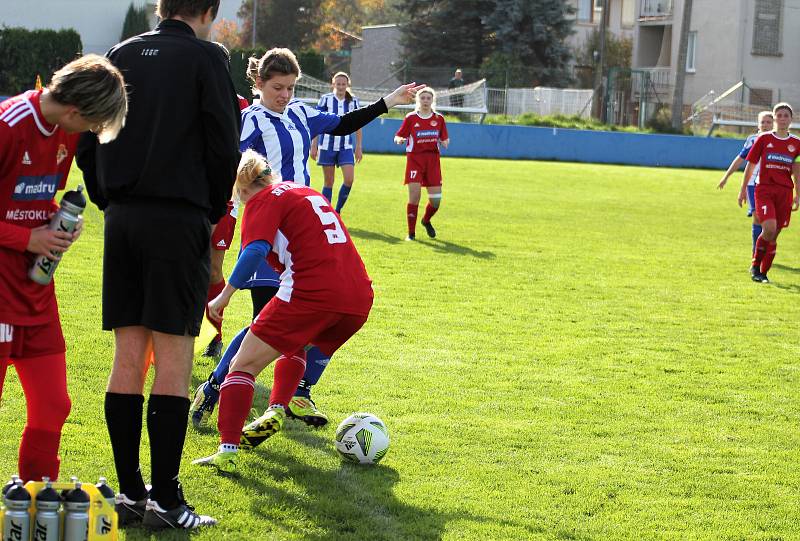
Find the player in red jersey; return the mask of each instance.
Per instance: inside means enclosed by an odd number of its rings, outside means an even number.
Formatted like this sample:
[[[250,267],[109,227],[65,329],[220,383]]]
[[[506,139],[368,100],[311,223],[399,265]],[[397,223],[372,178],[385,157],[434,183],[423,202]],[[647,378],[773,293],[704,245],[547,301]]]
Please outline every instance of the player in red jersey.
[[[304,374],[306,344],[313,344],[329,357],[363,326],[371,309],[373,298],[371,281],[345,227],[322,194],[301,184],[290,182],[272,182],[270,170],[265,158],[249,149],[243,154],[234,188],[246,205],[242,229],[243,251],[222,293],[208,305],[212,315],[227,306],[233,293],[251,276],[264,256],[281,277],[281,284],[277,293],[256,317],[231,365],[230,371],[221,387],[218,427],[221,441],[218,453],[194,462],[203,465],[213,465],[228,473],[235,471],[235,456],[239,448],[251,449],[281,429],[286,415],[285,410]],[[255,377],[276,358],[270,405],[263,415],[248,425],[243,426],[252,406]]]
[[[435,91],[427,86],[416,94],[416,110],[406,116],[394,139],[396,144],[406,144],[407,160],[404,183],[408,185],[409,199],[407,207],[408,240],[415,240],[416,222],[422,186],[427,189],[429,201],[421,222],[430,238],[434,238],[437,234],[430,221],[439,209],[442,198],[442,181],[440,163],[440,145],[446,149],[450,143],[444,117],[435,112]]]
[[[62,427],[72,405],[66,387],[65,348],[53,283],[43,286],[29,279],[28,272],[35,256],[67,251],[80,234],[80,227],[72,234],[50,230],[47,225],[57,206],[54,201],[55,193],[65,186],[77,143],[77,133],[92,129],[104,143],[113,140],[122,126],[127,110],[127,101],[122,74],[105,59],[96,55],[87,55],[68,64],[56,72],[49,86],[37,91],[29,91],[0,103],[0,269],[0,393],[8,364],[14,364],[26,397],[27,419],[19,450],[19,473],[23,480],[40,480],[42,476],[57,479],[60,465],[58,454]]]
[[[239,205],[238,201],[230,200],[225,214],[214,227],[211,234],[210,277],[207,299],[207,303],[216,298],[223,289],[225,285],[223,270],[225,254],[230,248],[233,238],[238,215]],[[222,338],[223,312],[219,313],[219,319],[213,318],[206,308],[206,317],[216,330],[216,334],[204,350],[203,356],[218,358],[221,354],[223,345]],[[246,109],[250,104],[246,98],[238,96],[240,110]]]
[[[800,203],[800,188],[797,183],[800,178],[800,138],[789,133],[793,112],[789,103],[778,103],[773,110],[776,127],[775,131],[761,135],[752,146],[747,156],[748,163],[745,172],[745,179],[749,179],[758,164],[759,170],[755,194],[755,210],[759,221],[762,225],[762,231],[756,242],[750,273],[754,282],[769,283],[767,275],[776,254],[777,238],[781,230],[789,226],[791,212],[797,210]],[[740,207],[746,199],[745,181],[737,199]]]

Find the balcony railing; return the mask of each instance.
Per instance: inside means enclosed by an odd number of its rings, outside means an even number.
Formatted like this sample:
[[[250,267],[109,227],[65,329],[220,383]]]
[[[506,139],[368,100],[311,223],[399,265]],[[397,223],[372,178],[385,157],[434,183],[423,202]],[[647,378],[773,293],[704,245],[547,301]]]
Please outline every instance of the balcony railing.
[[[668,87],[673,85],[671,70],[671,67],[651,67],[647,68],[635,68],[642,71],[647,72],[650,83],[658,87]]]
[[[640,0],[639,21],[654,20],[672,19],[673,11],[673,6],[674,0]]]

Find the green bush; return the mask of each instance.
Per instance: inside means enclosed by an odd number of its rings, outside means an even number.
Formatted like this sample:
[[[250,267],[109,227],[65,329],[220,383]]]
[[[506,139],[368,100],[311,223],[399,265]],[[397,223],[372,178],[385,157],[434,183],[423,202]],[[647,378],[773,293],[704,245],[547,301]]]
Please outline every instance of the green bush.
[[[0,28],[0,79],[0,94],[14,95],[33,88],[37,74],[41,76],[44,85],[48,83],[53,72],[80,55],[82,50],[80,35],[73,29],[51,30],[16,28]]]

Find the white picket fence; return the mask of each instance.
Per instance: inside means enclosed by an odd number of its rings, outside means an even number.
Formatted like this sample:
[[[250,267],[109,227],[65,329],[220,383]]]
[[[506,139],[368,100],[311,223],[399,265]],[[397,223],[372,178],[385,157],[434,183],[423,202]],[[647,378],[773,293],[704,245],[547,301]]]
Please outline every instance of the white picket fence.
[[[544,87],[531,88],[487,89],[487,103],[490,114],[505,114],[511,116],[518,116],[525,113],[531,113],[543,116],[559,114],[568,115],[576,115],[587,118],[591,116],[592,102],[592,89],[564,89]]]

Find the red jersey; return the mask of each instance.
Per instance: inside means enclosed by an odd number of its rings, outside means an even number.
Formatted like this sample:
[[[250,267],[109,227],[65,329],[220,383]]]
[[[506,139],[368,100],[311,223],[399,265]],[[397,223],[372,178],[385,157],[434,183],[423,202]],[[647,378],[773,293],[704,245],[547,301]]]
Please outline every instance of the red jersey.
[[[790,134],[785,138],[779,138],[773,131],[760,135],[753,145],[747,155],[747,160],[752,163],[759,164],[759,172],[756,182],[760,185],[777,185],[790,188],[794,187],[792,176],[792,168],[794,163],[800,162],[800,138]]]
[[[266,260],[280,276],[280,286],[276,298],[315,310],[367,316],[372,305],[373,293],[369,276],[348,232],[326,199],[316,191],[301,184],[282,181],[264,189],[250,199],[245,207],[242,229],[242,245],[246,247],[249,243],[260,240],[269,242],[272,248]]]
[[[57,209],[53,199],[57,191],[64,188],[77,145],[78,134],[67,134],[57,126],[49,124],[42,115],[39,102],[42,90],[26,92],[0,103],[0,269],[0,322],[26,326],[43,324],[58,318],[58,314],[53,283],[43,286],[28,279],[27,274],[35,256],[25,251],[30,235],[29,230],[49,222],[48,214]]]
[[[448,135],[445,120],[443,116],[437,113],[433,113],[430,117],[426,118],[421,117],[417,112],[412,112],[407,115],[404,120],[396,135],[407,139],[406,150],[407,153],[415,153],[434,152],[439,153],[439,141],[448,139]]]

